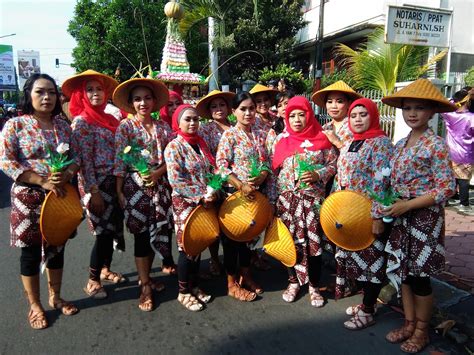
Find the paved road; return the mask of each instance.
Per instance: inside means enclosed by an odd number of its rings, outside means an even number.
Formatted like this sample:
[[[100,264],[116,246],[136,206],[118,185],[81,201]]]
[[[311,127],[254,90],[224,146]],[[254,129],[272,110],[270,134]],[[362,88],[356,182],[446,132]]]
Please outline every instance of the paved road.
[[[384,339],[384,335],[391,329],[401,323],[401,315],[384,306],[378,313],[378,322],[375,326],[359,332],[346,331],[341,325],[346,319],[343,309],[359,301],[359,295],[336,302],[331,299],[323,309],[313,309],[309,304],[309,297],[306,293],[294,304],[284,304],[280,295],[286,284],[285,270],[276,263],[271,271],[257,273],[257,278],[267,290],[261,299],[252,303],[241,303],[225,296],[225,280],[221,278],[203,282],[202,286],[217,298],[201,313],[192,313],[186,310],[175,300],[177,293],[177,279],[162,275],[158,267],[154,268],[154,275],[167,284],[167,289],[156,297],[160,304],[153,312],[145,313],[137,309],[138,290],[136,282],[137,277],[131,251],[115,255],[113,267],[130,278],[130,282],[119,287],[107,286],[110,296],[105,301],[96,301],[85,298],[82,288],[86,283],[88,259],[92,241],[84,223],[80,226],[78,236],[67,245],[63,292],[64,297],[75,302],[82,310],[77,316],[66,317],[55,311],[47,311],[50,327],[42,331],[33,331],[26,322],[27,304],[23,294],[19,278],[19,250],[8,246],[8,229],[9,207],[2,207],[0,211],[0,276],[1,283],[0,304],[0,354],[23,354],[27,353],[52,354],[86,353],[91,354],[125,353],[200,354],[285,354],[292,353],[315,354],[400,354],[398,346],[389,344]],[[424,354],[434,350],[449,354],[460,353],[448,342],[433,334],[433,343]],[[43,276],[41,283],[43,305],[47,305],[46,280]],[[4,178],[0,172],[1,202],[5,200]],[[207,268],[207,254],[202,265]],[[132,247],[131,239],[128,239],[128,248]]]

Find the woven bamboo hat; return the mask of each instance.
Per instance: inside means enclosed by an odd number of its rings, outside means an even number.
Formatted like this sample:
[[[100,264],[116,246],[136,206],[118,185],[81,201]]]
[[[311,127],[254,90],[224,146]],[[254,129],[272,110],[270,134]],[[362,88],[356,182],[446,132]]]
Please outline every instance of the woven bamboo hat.
[[[340,80],[316,92],[312,96],[312,101],[320,107],[325,107],[327,95],[331,92],[339,92],[343,93],[347,96],[352,100],[364,97],[355,91],[347,84],[344,81]]]
[[[402,108],[404,98],[405,99],[417,99],[429,101],[435,105],[435,109],[437,113],[454,111],[458,108],[446,99],[442,93],[428,80],[423,78],[420,78],[394,94],[382,98],[382,102],[392,107]]]
[[[66,196],[62,198],[57,197],[52,191],[48,193],[42,205],[40,217],[40,230],[43,238],[49,245],[58,246],[65,244],[68,239],[80,223],[82,221],[83,211],[77,191],[71,184],[65,184]]]
[[[209,109],[209,105],[211,101],[217,98],[221,98],[225,100],[227,104],[229,109],[229,114],[232,106],[231,102],[236,93],[230,92],[223,92],[219,90],[214,90],[197,102],[196,107],[197,111],[200,117],[210,118],[212,117],[211,113]]]
[[[269,96],[272,103],[273,104],[275,100],[276,95],[280,92],[279,91],[274,89],[270,89],[270,88],[261,84],[257,84],[248,92],[254,97],[258,94],[263,93],[267,93]]]
[[[119,84],[116,80],[111,77],[93,70],[87,70],[74,76],[69,78],[63,82],[61,89],[66,96],[70,98],[73,92],[74,91],[81,87],[82,83],[85,81],[99,80],[98,81],[103,83],[105,91],[107,95],[107,99],[110,99],[115,89]]]
[[[187,255],[196,256],[198,255],[219,238],[220,231],[216,208],[211,208],[207,209],[200,205],[195,208],[190,214],[184,226],[183,233],[183,247]]]
[[[372,224],[371,211],[372,201],[362,194],[348,189],[331,194],[324,202],[321,208],[320,215],[320,221],[325,234],[333,242],[338,246],[344,249],[352,251],[362,250],[371,245],[375,238],[372,232]]]
[[[293,267],[296,263],[297,257],[296,250],[292,235],[286,226],[280,218],[275,217],[267,229],[264,239],[263,249],[267,254],[280,261],[284,265],[288,267]]]
[[[141,86],[148,87],[153,93],[156,99],[155,105],[152,110],[154,112],[158,111],[159,109],[167,104],[169,99],[169,93],[167,87],[161,82],[157,80],[144,78],[133,78],[135,79],[130,79],[120,84],[115,90],[113,94],[113,101],[116,106],[125,111],[129,113],[135,114],[136,112],[133,106],[133,104],[128,101],[131,92],[135,87]]]
[[[255,200],[251,201],[244,197],[240,191],[229,196],[223,203],[219,211],[219,222],[222,230],[226,236],[235,241],[243,242],[247,242],[252,240],[264,231],[270,221],[272,208],[267,198],[259,192],[255,192]]]

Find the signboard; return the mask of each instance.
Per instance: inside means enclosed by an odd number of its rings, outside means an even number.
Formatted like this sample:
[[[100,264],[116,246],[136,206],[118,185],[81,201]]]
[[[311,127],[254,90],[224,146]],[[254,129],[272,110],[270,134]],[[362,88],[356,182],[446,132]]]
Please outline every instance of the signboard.
[[[385,43],[393,43],[414,45],[438,47],[449,47],[452,17],[452,11],[441,9],[434,9],[422,7],[407,7],[388,5],[388,13],[386,17],[385,38]]]
[[[13,56],[13,50],[12,46],[8,45],[0,45],[0,91],[11,91],[16,90],[16,85],[15,70]]]
[[[40,67],[40,53],[37,51],[32,51],[18,50],[18,61],[19,83],[19,89],[22,90],[26,81],[32,74],[41,72]]]

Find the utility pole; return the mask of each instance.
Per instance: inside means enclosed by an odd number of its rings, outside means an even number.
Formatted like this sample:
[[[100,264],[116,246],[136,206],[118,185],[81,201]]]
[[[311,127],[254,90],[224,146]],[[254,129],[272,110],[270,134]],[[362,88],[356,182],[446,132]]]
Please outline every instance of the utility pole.
[[[317,34],[317,38],[315,50],[315,65],[313,65],[313,78],[315,79],[313,87],[313,92],[320,90],[321,86],[322,71],[323,53],[323,47],[324,25],[324,5],[327,0],[320,0],[319,17],[319,25]]]
[[[209,91],[215,90],[219,90],[218,61],[218,50],[214,45],[214,41],[216,37],[216,20],[212,17],[208,17],[208,37],[209,47],[208,45],[209,54],[210,70],[212,74],[209,80]]]

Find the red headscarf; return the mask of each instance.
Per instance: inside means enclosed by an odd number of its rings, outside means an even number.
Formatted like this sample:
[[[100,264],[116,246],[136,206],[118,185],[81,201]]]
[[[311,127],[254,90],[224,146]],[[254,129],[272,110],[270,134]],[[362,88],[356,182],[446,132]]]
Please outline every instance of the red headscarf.
[[[372,100],[365,98],[361,98],[354,101],[351,105],[348,111],[349,121],[349,128],[353,134],[354,141],[367,139],[382,136],[386,136],[386,133],[381,129],[380,125],[379,116],[379,112],[376,104]],[[351,126],[350,119],[351,111],[357,106],[362,106],[366,108],[370,117],[370,123],[369,127],[365,132],[359,133],[354,132]]]
[[[206,143],[202,137],[197,133],[191,134],[182,132],[179,126],[179,121],[181,117],[185,110],[190,109],[196,110],[192,105],[184,104],[179,106],[173,114],[172,119],[172,128],[174,132],[182,137],[190,144],[194,145],[198,145],[201,151],[207,158],[210,162],[213,167],[217,166],[216,165],[215,158],[211,153]]]
[[[299,96],[295,96],[289,100],[285,113],[285,118],[286,130],[289,135],[280,139],[280,140],[276,145],[273,160],[273,169],[277,169],[287,157],[294,155],[296,153],[302,153],[306,150],[310,151],[314,151],[326,149],[330,149],[332,145],[323,132],[322,134],[322,128],[315,118],[313,110],[309,102],[305,97]],[[303,110],[306,114],[306,127],[300,132],[296,132],[291,129],[289,122],[289,117],[291,112],[296,109]],[[310,147],[304,148],[300,145],[307,140],[313,145]]]
[[[171,126],[172,126],[172,117],[170,117],[168,110],[168,106],[167,104],[161,108],[159,112],[160,118]],[[180,102],[180,104],[183,104],[183,100],[180,94],[175,91],[173,91],[169,90],[169,102],[173,99],[178,99]]]
[[[85,119],[87,123],[105,128],[109,130],[114,134],[120,122],[112,115],[105,113],[104,110],[107,104],[107,100],[104,100],[103,104],[99,106],[92,106],[87,96],[86,87],[88,81],[83,81],[81,88],[76,90],[72,93],[69,105],[69,110],[73,117],[81,115]],[[109,93],[105,92],[105,87],[99,79],[93,79],[100,82],[104,88],[105,98],[109,97]]]

